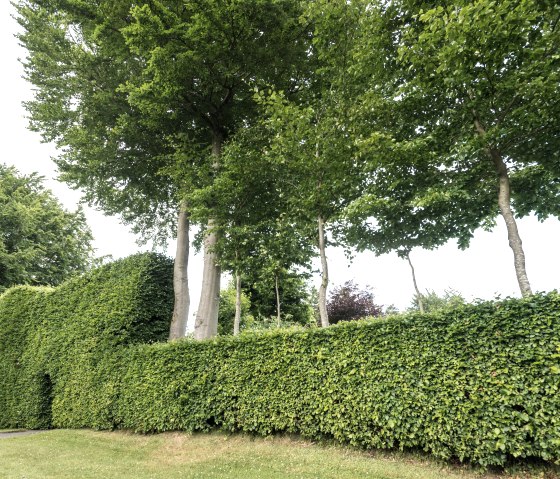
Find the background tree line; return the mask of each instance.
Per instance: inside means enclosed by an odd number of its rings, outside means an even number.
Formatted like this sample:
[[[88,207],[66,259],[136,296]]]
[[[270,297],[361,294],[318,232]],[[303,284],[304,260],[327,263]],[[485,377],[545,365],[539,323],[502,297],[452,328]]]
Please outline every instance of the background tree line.
[[[328,245],[342,245],[349,250],[398,251],[406,258],[414,247],[434,248],[453,238],[465,249],[476,228],[491,228],[499,215],[505,221],[521,294],[532,294],[515,218],[534,213],[540,219],[559,215],[560,177],[560,8],[555,1],[488,0],[435,2],[403,0],[391,2],[328,0],[261,0],[184,2],[176,0],[19,0],[18,19],[25,31],[20,38],[30,53],[25,62],[27,76],[36,89],[35,99],[27,104],[33,128],[62,149],[57,162],[63,180],[85,191],[86,200],[109,213],[117,213],[147,236],[165,238],[170,232],[178,237],[174,284],[176,297],[170,339],[184,335],[189,303],[187,273],[190,223],[199,224],[202,233],[194,241],[204,249],[205,261],[201,295],[194,335],[200,340],[217,334],[221,271],[231,271],[236,283],[236,324],[241,318],[243,278],[251,278],[251,287],[264,282],[274,291],[277,319],[283,318],[281,291],[293,276],[309,270],[312,257],[320,256],[322,283],[317,295],[321,325],[327,327]]]

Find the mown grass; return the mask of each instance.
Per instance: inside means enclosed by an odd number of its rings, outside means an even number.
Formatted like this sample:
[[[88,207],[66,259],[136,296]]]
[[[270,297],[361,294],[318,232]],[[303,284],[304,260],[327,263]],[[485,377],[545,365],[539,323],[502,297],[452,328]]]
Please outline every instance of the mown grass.
[[[0,439],[0,477],[6,479],[83,479],[94,478],[175,479],[223,479],[227,478],[260,479],[355,479],[360,478],[383,479],[496,478],[517,477],[556,477],[553,471],[543,471],[531,475],[521,474],[499,476],[479,473],[469,468],[445,465],[418,455],[395,453],[367,453],[334,446],[320,446],[307,441],[285,437],[258,438],[242,435],[170,433],[146,436],[120,432],[98,432],[86,430],[53,430],[34,435]]]

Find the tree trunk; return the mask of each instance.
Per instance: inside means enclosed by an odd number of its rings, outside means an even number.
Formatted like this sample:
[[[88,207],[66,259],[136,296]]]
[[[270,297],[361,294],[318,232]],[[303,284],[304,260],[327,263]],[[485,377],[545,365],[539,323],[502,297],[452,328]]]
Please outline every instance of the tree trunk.
[[[279,288],[279,284],[278,275],[276,272],[275,277],[275,287],[276,299],[277,319],[277,327],[280,328],[281,324],[281,306]]]
[[[240,332],[241,307],[241,277],[239,273],[236,273],[236,303],[234,323],[234,329],[233,333],[236,337]]]
[[[200,340],[210,338],[217,335],[221,269],[217,262],[217,258],[214,249],[217,239],[217,234],[214,230],[214,221],[210,219],[207,225],[207,231],[204,241],[204,262],[201,294],[195,322],[194,338]],[[214,169],[217,169],[221,152],[222,140],[222,135],[214,132],[212,144],[213,165]]]
[[[510,182],[507,167],[499,151],[491,148],[490,153],[495,167],[498,174],[499,186],[498,203],[501,215],[504,219],[507,228],[509,244],[513,252],[515,269],[518,283],[522,296],[526,297],[532,294],[530,283],[527,275],[525,263],[525,255],[522,245],[522,241],[519,234],[516,221],[510,206]]]
[[[422,296],[418,287],[415,274],[415,270],[411,261],[409,252],[407,252],[406,257],[411,269],[413,282],[416,293],[416,296],[419,309],[420,312],[423,313],[425,312],[424,307]]]
[[[322,280],[319,290],[319,309],[321,324],[322,327],[328,327],[329,323],[326,302],[327,289],[329,280],[328,275],[328,267],[325,249],[325,244],[324,219],[319,215],[318,222],[319,248],[321,263]]]
[[[169,340],[185,337],[190,304],[190,300],[187,271],[189,255],[189,217],[185,203],[181,203],[179,211],[177,230],[177,243],[173,275],[174,301],[174,308],[169,335]]]
[[[526,271],[524,250],[523,249],[515,218],[511,209],[511,202],[510,197],[511,193],[509,176],[507,166],[504,161],[501,152],[494,148],[490,147],[486,150],[494,165],[498,178],[499,187],[498,198],[498,206],[507,228],[509,244],[513,252],[515,270],[520,291],[523,297],[530,296],[532,292]],[[485,137],[485,130],[475,114],[475,128],[480,137]]]

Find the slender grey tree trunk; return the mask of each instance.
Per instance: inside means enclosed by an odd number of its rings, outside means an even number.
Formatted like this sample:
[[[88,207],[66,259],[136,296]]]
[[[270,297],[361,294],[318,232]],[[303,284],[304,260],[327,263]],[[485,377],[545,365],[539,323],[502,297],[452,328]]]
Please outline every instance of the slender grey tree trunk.
[[[322,277],[319,292],[319,310],[321,323],[321,327],[328,327],[329,323],[326,302],[327,289],[329,280],[328,275],[328,267],[325,249],[326,249],[325,242],[325,230],[324,219],[319,215],[318,220],[319,250],[321,262],[321,269]]]
[[[504,161],[501,152],[494,148],[490,147],[486,150],[494,165],[498,178],[499,191],[498,194],[498,206],[507,228],[509,244],[513,252],[514,258],[514,265],[517,279],[521,294],[525,297],[532,294],[530,283],[527,275],[525,263],[525,256],[515,218],[511,209],[511,194],[510,181],[507,166]],[[475,114],[475,127],[478,133],[481,137],[485,137],[485,131],[477,116]]]
[[[526,297],[532,294],[530,283],[527,275],[525,263],[525,256],[515,218],[511,209],[510,200],[510,182],[507,167],[500,153],[496,149],[491,149],[491,156],[498,175],[499,183],[498,205],[502,216],[505,222],[508,234],[509,244],[513,252],[515,269],[518,283],[522,296]]]
[[[411,261],[409,252],[407,252],[406,257],[411,269],[413,282],[416,293],[416,296],[419,309],[421,313],[425,313],[424,307],[422,294],[421,294],[417,284],[415,272],[415,270]]]
[[[180,338],[185,336],[186,332],[190,303],[190,298],[188,282],[188,275],[187,271],[189,255],[189,218],[185,202],[180,204],[177,228],[177,243],[173,275],[174,301],[174,307],[172,319],[170,327],[169,340]]]
[[[277,327],[280,328],[281,324],[281,306],[279,288],[279,282],[278,275],[276,272],[275,277],[275,287],[276,299],[277,319]]]
[[[195,322],[194,337],[199,340],[210,338],[217,335],[221,269],[218,264],[216,255],[214,250],[217,240],[217,234],[214,230],[214,221],[210,219],[207,225],[207,231],[204,241],[204,257],[202,286],[200,300]],[[213,167],[217,169],[221,153],[222,137],[219,133],[215,133],[212,142]]]
[[[239,273],[236,273],[236,304],[234,322],[234,330],[233,334],[237,336],[240,332],[241,307],[241,277]]]

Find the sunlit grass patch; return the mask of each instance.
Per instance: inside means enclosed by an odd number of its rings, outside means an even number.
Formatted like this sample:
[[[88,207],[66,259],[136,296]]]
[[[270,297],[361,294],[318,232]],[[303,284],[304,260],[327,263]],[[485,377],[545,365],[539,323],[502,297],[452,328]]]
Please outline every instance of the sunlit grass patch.
[[[167,433],[156,435],[138,435],[125,432],[99,432],[87,430],[53,430],[34,435],[4,439],[0,443],[0,477],[7,479],[81,479],[94,478],[175,479],[219,479],[232,478],[255,479],[355,479],[360,478],[387,479],[494,478],[500,476],[480,473],[469,468],[446,465],[422,455],[391,452],[361,452],[342,447],[318,445],[298,438],[286,437],[257,438],[245,435]],[[555,477],[547,472],[532,477]],[[531,477],[520,473],[515,476],[502,477]]]

